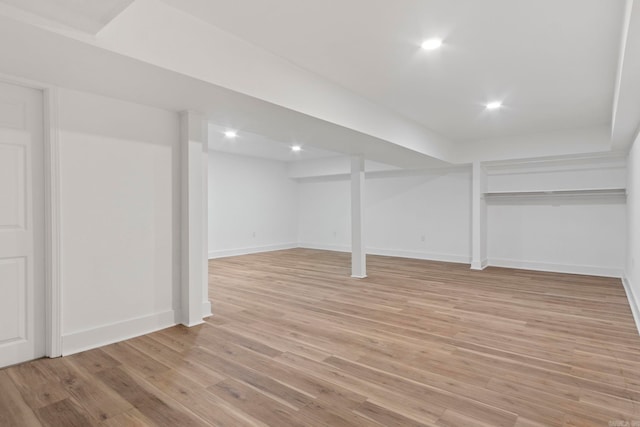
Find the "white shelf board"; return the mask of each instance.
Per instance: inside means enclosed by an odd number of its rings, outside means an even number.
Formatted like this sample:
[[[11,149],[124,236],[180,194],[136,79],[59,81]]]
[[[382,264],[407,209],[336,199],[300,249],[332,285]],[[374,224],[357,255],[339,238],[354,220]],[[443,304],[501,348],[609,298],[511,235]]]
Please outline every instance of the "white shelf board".
[[[575,189],[524,191],[509,191],[487,192],[484,193],[485,198],[490,199],[522,198],[537,197],[581,197],[621,197],[626,198],[626,188],[593,188],[591,189]]]

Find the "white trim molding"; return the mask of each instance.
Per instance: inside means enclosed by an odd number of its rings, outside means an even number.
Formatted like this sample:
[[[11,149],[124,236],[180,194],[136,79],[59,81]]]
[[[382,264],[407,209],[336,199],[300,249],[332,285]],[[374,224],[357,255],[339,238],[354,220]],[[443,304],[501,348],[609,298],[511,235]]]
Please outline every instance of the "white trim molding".
[[[433,261],[468,264],[470,263],[470,256],[451,254],[426,252],[402,250],[398,249],[388,249],[367,247],[365,252],[369,255],[373,255],[395,257]],[[323,250],[339,252],[351,252],[349,245],[331,245],[311,243],[299,243],[296,247],[308,249]],[[486,267],[486,259],[484,264]]]
[[[228,257],[235,256],[252,254],[264,252],[269,252],[281,250],[292,249],[299,247],[297,243],[284,243],[282,244],[277,244],[261,246],[249,247],[232,249],[222,250],[216,250],[208,252],[208,259],[215,259]]]
[[[212,305],[210,301],[204,301],[202,304],[202,310],[203,318],[205,318],[209,317],[213,315],[212,310]]]
[[[392,249],[372,248],[367,248],[366,250],[367,254],[374,255],[395,257],[424,260],[455,263],[470,264],[470,257],[461,255],[438,253],[412,251]]]
[[[470,267],[471,270],[476,270],[480,271],[485,269],[489,264],[488,260],[486,259],[485,259],[481,261],[472,261]]]
[[[351,252],[350,246],[346,245],[330,245],[319,243],[310,243],[298,243],[297,247],[305,249],[324,250],[328,251],[343,252]]]
[[[45,157],[45,233],[46,259],[45,266],[46,353],[47,357],[57,357],[62,355],[62,287],[61,264],[61,228],[59,144],[58,94],[56,88],[47,88],[43,90],[45,127],[44,137]]]
[[[508,259],[502,259],[490,258],[488,265],[490,266],[538,271],[552,272],[572,274],[586,275],[606,277],[622,278],[622,270],[614,268],[581,265],[563,264],[559,264],[543,262],[527,261]]]
[[[58,89],[54,86],[40,82],[0,73],[0,81],[10,84],[23,86],[42,91],[43,95],[43,117],[44,121],[43,130],[44,156],[45,202],[45,268],[45,356],[50,357],[58,357],[62,355],[62,283],[61,250],[60,169],[59,162],[59,122]]]
[[[170,327],[175,325],[176,314],[172,309],[162,312],[114,323],[99,327],[71,333],[67,334],[62,337],[62,355],[67,356],[76,353],[107,345],[153,332]]]
[[[640,335],[640,310],[637,303],[637,299],[633,291],[633,287],[629,279],[625,276],[623,276],[622,281],[629,303],[630,307],[637,329]]]

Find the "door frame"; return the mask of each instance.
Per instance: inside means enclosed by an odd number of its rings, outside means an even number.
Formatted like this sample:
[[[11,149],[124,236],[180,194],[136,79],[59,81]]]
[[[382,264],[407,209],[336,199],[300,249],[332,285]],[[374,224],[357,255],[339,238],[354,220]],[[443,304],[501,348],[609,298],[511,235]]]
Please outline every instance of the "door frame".
[[[62,303],[61,274],[61,221],[60,198],[59,117],[58,92],[57,87],[47,84],[0,73],[0,82],[36,89],[42,92],[44,165],[44,218],[45,222],[44,233],[45,257],[44,267],[45,289],[45,357],[58,357],[62,355]]]

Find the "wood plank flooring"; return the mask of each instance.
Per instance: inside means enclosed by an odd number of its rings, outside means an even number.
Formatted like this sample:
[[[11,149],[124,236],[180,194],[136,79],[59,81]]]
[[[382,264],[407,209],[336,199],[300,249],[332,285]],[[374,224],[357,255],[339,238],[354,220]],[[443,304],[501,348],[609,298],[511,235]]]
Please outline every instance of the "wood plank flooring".
[[[640,420],[640,341],[620,280],[613,279],[491,268],[478,273],[464,265],[374,256],[368,257],[368,279],[349,279],[349,254],[297,249],[210,261],[210,294],[215,315],[199,326],[189,329],[181,326],[60,359],[44,359],[0,370],[0,426],[149,426],[506,426],[511,427],[632,425]]]

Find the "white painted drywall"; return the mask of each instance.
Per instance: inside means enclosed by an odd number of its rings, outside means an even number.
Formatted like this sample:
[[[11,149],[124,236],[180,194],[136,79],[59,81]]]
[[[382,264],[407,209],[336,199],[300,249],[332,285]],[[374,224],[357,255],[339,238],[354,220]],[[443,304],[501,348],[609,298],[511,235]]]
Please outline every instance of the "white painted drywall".
[[[471,183],[469,170],[436,170],[419,175],[395,176],[370,178],[365,181],[365,241],[367,253],[461,262],[470,262],[470,200]],[[325,249],[350,250],[350,217],[349,180],[324,179],[301,180],[299,186],[299,223],[298,236],[300,246]]]
[[[351,174],[351,158],[348,156],[334,156],[332,157],[315,158],[288,162],[287,165],[288,173],[290,178],[299,179],[325,177],[331,177],[335,178],[342,174],[344,178]],[[365,159],[365,171],[368,173],[398,170],[400,169],[396,167]]]
[[[610,156],[576,161],[566,160],[555,162],[543,162],[538,166],[527,164],[499,167],[490,167],[487,192],[496,192],[540,191],[625,188],[627,177],[626,159],[621,156]],[[562,163],[555,166],[554,163]]]
[[[297,193],[296,182],[288,177],[286,164],[283,162],[236,155],[214,151],[209,152],[209,232],[209,258],[296,247],[297,243]]]
[[[635,305],[636,315],[639,315],[636,308],[640,307],[640,141],[640,136],[638,136],[635,141],[628,157],[627,204],[627,225],[628,229],[627,236],[628,237],[626,266],[625,271],[625,278],[635,300]],[[637,317],[636,322],[640,322],[640,317]]]
[[[405,148],[437,158],[445,158],[451,150],[445,138],[419,124],[400,115],[391,109],[377,104],[297,66],[288,61],[209,24],[203,20],[187,14],[158,0],[139,0],[134,3],[102,30],[95,42],[97,46],[260,99],[385,140],[391,141]],[[260,70],[260,79],[255,79],[254,70]],[[303,91],[289,90],[293,87],[305,88]]]
[[[624,268],[626,237],[626,207],[623,197],[581,197],[545,196],[543,197],[490,200],[488,204],[488,256],[490,265],[620,277]],[[622,156],[607,156],[580,160],[563,160],[527,163],[519,165],[494,166],[489,168],[488,192],[543,191],[612,188],[624,188],[626,184],[626,162]]]
[[[174,113],[75,91],[60,90],[60,140],[63,310],[63,353],[67,354],[129,337],[173,324],[179,298],[180,260],[178,116]]]
[[[469,263],[470,259],[470,243],[471,179],[469,170],[435,171],[429,175],[371,179],[365,183],[365,197],[366,203],[365,218],[366,230],[365,239],[368,253]]]
[[[351,244],[350,189],[350,180],[342,177],[338,179],[324,178],[308,181],[300,181],[298,185],[298,244],[302,247],[341,251],[350,251]],[[369,190],[365,187],[365,197]]]
[[[619,276],[624,268],[626,237],[626,205],[621,198],[562,199],[556,198],[491,202],[488,206],[488,264],[565,272]],[[365,241],[368,253],[469,263],[470,254],[470,201],[471,181],[470,170],[434,170],[430,174],[402,176],[398,173],[376,174],[365,182]],[[304,247],[349,251],[350,247],[349,200],[349,184],[346,179],[319,177],[299,180],[299,245]],[[615,159],[611,161],[597,160],[553,167],[543,170],[539,167],[519,166],[489,176],[490,191],[524,191],[536,189],[589,188],[598,184],[604,187],[624,187],[625,166]]]
[[[510,202],[488,203],[488,249],[489,265],[503,266],[519,268],[620,277],[624,267],[626,236],[626,208],[624,203],[617,201],[578,200],[551,198],[540,200],[521,200]]]

